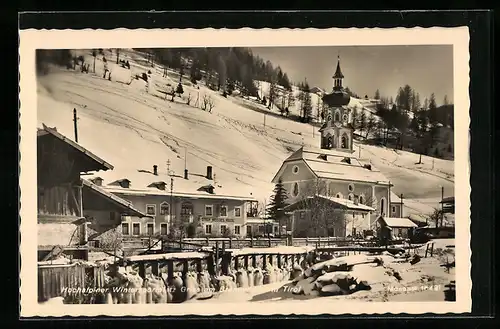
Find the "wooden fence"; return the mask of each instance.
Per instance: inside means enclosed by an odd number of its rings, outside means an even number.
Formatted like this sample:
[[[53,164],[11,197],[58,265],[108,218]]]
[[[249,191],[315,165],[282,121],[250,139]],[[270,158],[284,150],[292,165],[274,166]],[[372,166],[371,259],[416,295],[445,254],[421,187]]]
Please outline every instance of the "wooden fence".
[[[100,288],[104,287],[105,281],[104,267],[89,266],[81,264],[75,263],[73,264],[41,265],[38,266],[38,300],[41,301],[60,296],[65,296],[66,293],[71,293],[74,289],[81,290],[87,287],[94,288]]]

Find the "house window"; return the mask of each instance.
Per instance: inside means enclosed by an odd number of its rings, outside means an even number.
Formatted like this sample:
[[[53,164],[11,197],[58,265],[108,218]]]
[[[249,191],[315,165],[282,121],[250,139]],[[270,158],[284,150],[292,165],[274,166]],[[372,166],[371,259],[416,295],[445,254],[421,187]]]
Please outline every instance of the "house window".
[[[235,207],[234,210],[234,216],[237,217],[241,217],[241,207]]]
[[[352,235],[355,236],[356,236],[356,228],[353,228],[352,231]]]
[[[236,235],[240,235],[240,227],[239,225],[235,225],[234,230]]]
[[[292,171],[294,174],[298,174],[299,172],[299,167],[296,165],[294,165]]]
[[[122,223],[122,235],[128,235],[130,234],[129,229],[129,223]]]
[[[205,224],[205,233],[207,234],[211,234],[212,232],[212,226],[211,224],[207,224],[206,226]]]
[[[299,217],[300,219],[304,219],[305,217],[305,213],[306,212],[303,211],[299,212]]]
[[[246,232],[247,230],[247,235],[251,235],[252,233],[252,226],[251,225],[247,225]]]
[[[274,226],[274,233],[277,233],[278,231],[278,226]]]
[[[147,204],[146,207],[146,214],[150,216],[156,216],[156,205],[154,204]]]
[[[293,186],[292,195],[293,197],[297,197],[299,194],[299,185],[296,181]]]
[[[264,233],[264,226],[263,225],[259,225],[258,229],[259,233]]]
[[[220,216],[223,217],[227,217],[227,206],[225,205],[221,205],[220,210]]]
[[[147,232],[148,236],[150,236],[154,235],[154,223],[147,223]]]
[[[140,235],[140,223],[133,223],[132,226],[133,230],[132,234],[133,232],[133,235]]]
[[[185,202],[181,204],[181,216],[191,216],[193,213],[193,205],[189,202]]]
[[[213,206],[211,205],[206,205],[205,208],[205,216],[213,216]]]
[[[168,203],[166,202],[162,202],[160,205],[160,215],[169,215],[170,213],[170,207]]]
[[[395,213],[396,211],[396,207],[394,206],[392,206],[392,213]]]
[[[354,190],[354,183],[353,185],[352,183],[348,185],[348,188],[349,192],[353,192]]]
[[[161,233],[160,231],[161,235],[167,235],[168,233],[168,224],[166,223],[161,223],[160,225]]]
[[[220,232],[221,234],[225,234],[227,230],[227,226],[225,225],[221,225],[220,228]]]

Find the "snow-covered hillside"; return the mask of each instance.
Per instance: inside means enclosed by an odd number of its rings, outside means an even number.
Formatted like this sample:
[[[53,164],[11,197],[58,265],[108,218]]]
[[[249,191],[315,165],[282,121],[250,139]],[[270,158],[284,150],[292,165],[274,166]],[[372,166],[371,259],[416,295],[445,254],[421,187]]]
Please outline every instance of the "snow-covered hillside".
[[[268,200],[274,186],[270,182],[284,159],[302,145],[318,147],[319,143],[319,132],[313,126],[285,119],[266,109],[263,105],[237,97],[226,98],[202,85],[198,88],[183,78],[184,95],[172,102],[167,93],[178,84],[179,74],[170,70],[165,78],[161,67],[151,68],[140,54],[130,51],[123,51],[123,59],[130,61],[131,70],[117,68],[115,59],[108,58],[108,66],[112,72],[112,82],[103,78],[103,64],[100,58],[96,59],[96,74],[56,68],[49,74],[38,78],[37,122],[54,128],[69,138],[73,138],[72,108],[78,109],[79,143],[115,166],[114,170],[125,173],[140,170],[152,170],[153,165],[158,165],[160,170],[165,170],[167,161],[171,161],[171,168],[178,174],[183,174],[185,159],[190,172],[205,172],[207,164],[213,166],[219,184],[230,187],[241,195],[251,195],[261,201]],[[440,184],[452,195],[453,187],[453,161],[440,160],[423,157],[423,165],[416,165],[419,155],[372,146],[361,145],[361,157],[369,159],[395,184],[394,191],[413,199],[406,202],[417,212],[430,212],[440,197]],[[200,108],[205,96],[213,99],[215,106],[211,113]],[[148,89],[145,81],[132,78],[146,72],[151,69]],[[83,52],[92,72],[93,58],[90,52]],[[191,99],[190,105],[186,105],[188,94]]]
[[[359,114],[363,110],[367,116],[371,114],[374,116],[375,121],[379,121],[380,119],[376,114],[375,106],[372,99],[359,99],[352,96],[350,102],[347,106],[353,109],[356,108]],[[320,118],[320,113],[322,106],[322,94],[320,93],[311,92],[310,95],[311,96],[312,112],[313,119]],[[298,99],[300,92],[299,88],[296,86],[292,86],[292,93],[295,99],[294,105],[289,107],[290,113],[297,116],[301,116],[301,111],[300,109],[301,105]],[[269,95],[271,86],[269,82],[256,80],[255,83],[258,89],[259,97],[263,97],[264,96],[269,99]],[[280,105],[280,100],[275,101]],[[279,111],[278,108],[275,107],[275,111]],[[284,89],[283,87],[279,86],[279,88]]]

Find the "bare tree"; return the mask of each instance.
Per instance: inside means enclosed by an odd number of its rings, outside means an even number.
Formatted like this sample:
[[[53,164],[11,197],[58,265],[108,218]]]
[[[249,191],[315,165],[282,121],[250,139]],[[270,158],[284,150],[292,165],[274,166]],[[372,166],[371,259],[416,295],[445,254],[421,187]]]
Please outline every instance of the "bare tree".
[[[202,108],[204,111],[208,111],[210,114],[215,106],[215,103],[212,97],[208,95],[205,94],[203,97],[202,104]]]
[[[344,218],[344,211],[335,206],[332,202],[328,200],[328,190],[326,182],[320,178],[309,183],[301,189],[300,208],[307,211],[309,218],[297,225],[298,229],[297,230],[299,235],[308,235],[312,233],[314,237],[329,235],[330,230],[341,229],[345,227]]]

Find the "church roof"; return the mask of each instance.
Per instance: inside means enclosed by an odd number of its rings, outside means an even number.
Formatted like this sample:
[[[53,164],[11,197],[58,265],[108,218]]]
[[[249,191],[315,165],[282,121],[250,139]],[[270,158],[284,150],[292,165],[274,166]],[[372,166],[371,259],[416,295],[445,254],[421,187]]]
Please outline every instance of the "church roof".
[[[343,78],[344,78],[344,76],[341,71],[340,64],[340,59],[337,64],[337,67],[335,73],[333,77],[334,79]]]
[[[372,183],[383,185],[390,185],[388,179],[377,169],[371,165],[369,170],[365,165],[369,164],[359,160],[355,154],[338,150],[328,150],[305,147],[301,147],[288,158],[284,162],[303,160],[309,168],[318,178],[322,178],[347,181],[354,181]],[[346,157],[350,159],[350,164],[343,161]],[[278,178],[279,172],[274,178],[273,183]],[[282,165],[281,171],[284,167]]]

